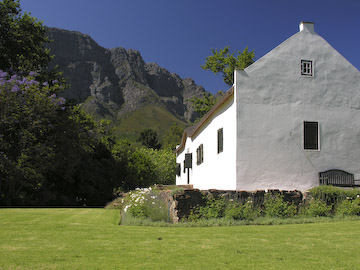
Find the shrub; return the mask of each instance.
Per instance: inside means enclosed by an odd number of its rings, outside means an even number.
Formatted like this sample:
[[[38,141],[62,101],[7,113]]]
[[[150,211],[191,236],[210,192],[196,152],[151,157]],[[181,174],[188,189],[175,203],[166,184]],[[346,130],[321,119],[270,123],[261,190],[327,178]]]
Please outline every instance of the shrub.
[[[152,221],[163,221],[167,222],[169,218],[168,213],[168,207],[166,203],[159,195],[159,191],[155,190],[151,188],[145,188],[141,189],[137,188],[135,191],[129,192],[128,196],[126,200],[125,206],[123,211],[125,215],[129,214],[133,217],[141,218],[145,219],[149,219]]]
[[[309,203],[305,208],[304,211],[306,215],[315,216],[331,216],[334,212],[338,215],[357,215],[359,212],[356,200],[352,201],[353,199],[358,197],[360,193],[359,189],[344,189],[336,187],[329,185],[324,186],[318,186],[313,188],[309,191],[312,198]]]
[[[312,198],[306,206],[303,212],[304,215],[312,217],[323,216],[330,216],[332,213],[332,205],[327,205],[327,203],[326,202],[319,199],[316,199]]]
[[[309,191],[311,195],[315,200],[319,201],[319,200],[324,202],[328,205],[333,205],[337,202],[341,201],[346,198],[346,195],[344,194],[344,190],[335,187],[330,185],[324,185],[322,186],[318,186],[313,188]]]
[[[134,217],[146,217],[147,215],[145,205],[145,195],[148,191],[145,189],[136,189],[135,191],[129,192],[128,197],[128,199],[129,203],[125,206],[124,211],[124,212],[128,212]]]
[[[128,191],[136,188],[137,187],[147,187],[156,184],[161,184],[165,185],[174,184],[176,172],[176,158],[171,150],[155,150],[151,148],[147,148],[141,147],[127,140],[119,140],[114,146],[112,150],[112,154],[122,168],[121,180],[122,183],[121,188]]]
[[[294,204],[288,203],[283,200],[283,196],[279,194],[277,194],[273,196],[269,193],[265,195],[264,207],[265,206],[264,212],[266,216],[275,217],[279,217],[283,218],[288,217],[293,217],[297,212],[297,208]]]
[[[360,215],[360,197],[355,198],[357,199],[351,200],[350,198],[343,201],[337,205],[336,210],[336,214],[338,215],[347,216],[356,215]]]
[[[253,220],[260,215],[260,210],[256,208],[254,208],[253,202],[249,199],[245,204],[235,203],[229,203],[226,208],[225,213],[225,217],[229,219],[242,220]]]
[[[124,198],[120,197],[117,198],[110,202],[106,204],[105,208],[108,209],[120,209],[120,210],[124,208]]]
[[[309,190],[311,197],[317,199],[317,200],[321,200],[327,203],[327,205],[334,205],[341,202],[347,198],[356,198],[358,194],[359,195],[360,195],[360,191],[357,189],[344,189],[336,187],[329,185],[325,185],[321,186],[318,186],[313,188]]]
[[[240,220],[245,219],[244,216],[244,210],[245,206],[244,204],[232,203],[233,204],[229,204],[225,211],[225,217],[231,219]]]
[[[141,148],[140,150],[152,161],[153,165],[153,169],[156,176],[153,182],[155,184],[159,184],[168,185],[175,184],[176,168],[176,157],[172,151],[168,149],[159,150],[155,150],[151,148]]]
[[[169,211],[168,207],[169,207],[165,201],[157,195],[153,193],[149,195],[147,201],[146,199],[145,207],[147,215],[147,218],[154,222],[159,222],[161,221],[166,222],[170,222],[169,218]]]
[[[212,196],[208,196],[204,199],[206,199],[206,205],[204,206],[199,206],[191,211],[189,216],[188,219],[190,221],[196,221],[200,219],[206,219],[219,218],[224,217],[226,205],[225,200],[223,197],[218,197],[216,198]]]
[[[171,189],[171,196],[173,196],[180,193],[184,191],[184,188],[179,186],[175,186],[175,187]]]

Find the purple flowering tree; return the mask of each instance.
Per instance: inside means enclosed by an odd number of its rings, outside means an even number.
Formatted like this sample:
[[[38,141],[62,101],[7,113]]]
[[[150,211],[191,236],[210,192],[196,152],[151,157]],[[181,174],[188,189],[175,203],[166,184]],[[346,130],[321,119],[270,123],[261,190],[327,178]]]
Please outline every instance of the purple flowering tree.
[[[4,70],[10,73],[27,74],[32,71],[37,71],[36,76],[37,80],[42,82],[47,81],[50,85],[54,79],[64,83],[64,79],[56,69],[49,69],[49,64],[52,58],[50,51],[45,45],[50,42],[49,38],[47,34],[47,30],[43,23],[28,13],[22,13],[19,0],[4,0],[0,2],[0,69]]]
[[[61,86],[54,81],[51,86],[46,83],[41,84],[33,78],[34,74],[24,77],[15,75],[11,76],[0,69],[0,201],[8,205],[21,202],[22,197],[30,204],[40,204],[39,196],[56,196],[52,194],[51,188],[58,193],[60,187],[65,185],[64,180],[68,176],[69,182],[73,181],[70,176],[78,162],[80,150],[89,147],[96,142],[90,131],[94,128],[93,122],[77,108],[73,108],[67,105],[65,99],[56,94]],[[53,178],[53,182],[48,180]]]
[[[34,70],[39,71],[46,68],[51,59],[50,53],[48,49],[44,49],[44,44],[50,41],[46,34],[46,29],[42,23],[28,13],[22,14],[20,6],[19,0],[6,0],[0,2],[0,69],[7,70],[11,69],[17,72],[21,71],[27,73]]]
[[[0,5],[0,205],[15,205],[74,204],[79,197],[81,202],[85,200],[98,205],[112,198],[113,185],[119,174],[117,169],[118,165],[111,156],[109,145],[105,145],[99,138],[99,134],[90,116],[86,114],[77,106],[72,106],[63,98],[59,95],[65,86],[65,80],[60,72],[55,69],[49,69],[48,65],[52,58],[49,51],[45,46],[49,41],[46,32],[46,28],[40,21],[26,13],[22,13],[19,0],[1,0]]]

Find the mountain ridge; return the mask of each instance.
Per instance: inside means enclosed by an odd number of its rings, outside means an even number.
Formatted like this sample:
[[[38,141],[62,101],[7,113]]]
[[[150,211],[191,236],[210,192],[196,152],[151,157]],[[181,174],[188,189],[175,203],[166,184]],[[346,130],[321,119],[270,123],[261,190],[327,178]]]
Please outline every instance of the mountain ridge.
[[[71,86],[61,94],[66,98],[76,100],[83,105],[84,109],[92,114],[97,118],[107,118],[119,123],[123,117],[149,105],[156,106],[163,108],[185,124],[191,122],[197,117],[189,99],[193,97],[202,97],[206,92],[204,88],[195,84],[192,78],[182,78],[178,75],[169,71],[155,63],[145,63],[139,51],[120,47],[108,49],[102,47],[88,35],[80,32],[56,28],[48,28],[49,38],[54,41],[48,45],[50,52],[54,56],[51,66],[57,66]]]

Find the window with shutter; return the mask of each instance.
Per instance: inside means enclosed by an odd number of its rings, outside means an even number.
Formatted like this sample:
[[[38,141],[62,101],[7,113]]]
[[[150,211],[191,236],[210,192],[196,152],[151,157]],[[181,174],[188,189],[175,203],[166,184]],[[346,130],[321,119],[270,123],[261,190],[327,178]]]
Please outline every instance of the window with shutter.
[[[223,152],[223,128],[219,128],[221,129],[218,129],[217,134],[217,140],[218,142],[217,147],[218,145],[217,149],[217,153],[219,153]]]
[[[203,144],[202,144],[197,148],[196,152],[197,150],[197,165],[201,165],[199,164],[203,163]]]
[[[190,153],[186,153],[185,156],[185,168],[192,168],[192,154]]]
[[[182,164],[178,163],[176,165],[176,175],[179,176],[181,175],[181,165]]]
[[[199,148],[197,148],[196,151],[197,158],[196,163],[198,166],[200,164],[199,159],[200,157]]]

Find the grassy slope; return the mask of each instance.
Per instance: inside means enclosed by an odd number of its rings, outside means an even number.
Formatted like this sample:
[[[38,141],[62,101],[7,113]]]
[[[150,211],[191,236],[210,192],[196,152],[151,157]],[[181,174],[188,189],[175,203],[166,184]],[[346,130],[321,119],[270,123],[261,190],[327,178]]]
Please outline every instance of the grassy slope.
[[[156,131],[161,141],[162,138],[169,129],[171,125],[175,123],[182,128],[186,129],[185,128],[187,124],[186,122],[178,118],[171,113],[164,107],[152,104],[149,104],[135,111],[122,116],[117,119],[116,116],[113,117],[107,114],[103,115],[98,114],[94,109],[98,107],[87,107],[86,111],[92,115],[95,121],[99,121],[102,119],[106,119],[111,121],[115,129],[114,134],[117,138],[135,140],[139,135],[144,128],[150,128]],[[91,96],[83,103],[86,104],[95,99],[95,98]],[[117,112],[113,112],[115,116]]]
[[[119,215],[118,210],[92,209],[0,209],[0,269],[249,269],[356,269],[360,264],[360,259],[357,255],[360,237],[360,221],[271,226],[248,226],[193,228],[183,227],[136,227],[116,225]]]
[[[184,128],[186,124],[185,122],[177,118],[169,112],[164,108],[159,106],[153,105],[148,105],[144,107],[137,110],[136,111],[124,116],[116,126],[116,130],[115,132],[119,137],[126,138],[130,138],[137,137],[144,128],[150,128],[156,131],[161,139],[165,133],[170,127],[173,123],[177,123],[179,126]]]

